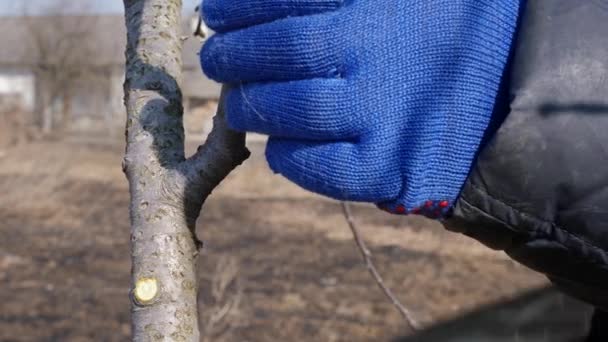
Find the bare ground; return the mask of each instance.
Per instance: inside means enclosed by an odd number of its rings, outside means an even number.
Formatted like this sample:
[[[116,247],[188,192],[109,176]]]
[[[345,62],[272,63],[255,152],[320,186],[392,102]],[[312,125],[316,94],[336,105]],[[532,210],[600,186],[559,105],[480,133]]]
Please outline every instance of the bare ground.
[[[267,170],[261,151],[262,146],[255,144],[253,158],[226,180],[207,202],[198,228],[205,245],[200,261],[202,324],[209,341],[388,341],[410,333],[398,314],[370,278],[354,244],[338,203],[303,191]],[[0,154],[0,341],[126,341],[130,335],[128,293],[130,265],[127,183],[120,169],[122,153],[121,146],[47,142],[26,145]],[[424,219],[395,217],[365,204],[353,207],[355,218],[372,250],[377,264],[387,283],[427,327],[487,305],[512,298],[525,291],[546,285],[544,278],[467,238],[444,231],[441,227]]]

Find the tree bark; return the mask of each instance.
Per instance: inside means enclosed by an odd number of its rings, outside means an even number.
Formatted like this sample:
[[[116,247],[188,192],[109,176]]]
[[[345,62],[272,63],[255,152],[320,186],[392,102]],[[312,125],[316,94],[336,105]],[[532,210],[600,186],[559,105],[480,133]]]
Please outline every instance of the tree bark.
[[[183,105],[180,87],[182,66],[181,57],[181,0],[124,0],[127,35],[125,98],[127,110],[127,147],[123,167],[129,181],[131,198],[132,288],[132,325],[134,341],[199,341],[197,302],[197,281],[195,265],[199,244],[195,234],[195,223],[205,199],[224,177],[249,156],[243,134],[230,131],[226,126],[221,107],[214,121],[214,128],[207,140],[192,157],[186,159],[184,149]]]

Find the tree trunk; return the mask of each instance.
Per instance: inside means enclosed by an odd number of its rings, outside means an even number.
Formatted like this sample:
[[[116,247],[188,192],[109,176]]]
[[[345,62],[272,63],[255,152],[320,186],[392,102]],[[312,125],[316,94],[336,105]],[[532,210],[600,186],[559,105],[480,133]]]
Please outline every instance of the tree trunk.
[[[72,95],[70,89],[64,89],[62,93],[61,100],[61,112],[58,121],[57,125],[56,125],[62,135],[69,130],[73,119],[72,112]]]
[[[42,96],[44,97],[42,111],[42,131],[43,135],[48,135],[52,133],[54,124],[53,116],[54,112],[53,107],[53,103],[52,99],[47,92]]]
[[[128,40],[125,88],[125,104],[127,108],[127,148],[123,167],[129,181],[131,198],[132,288],[132,324],[134,341],[199,341],[197,302],[197,281],[195,266],[199,243],[195,235],[195,223],[203,203],[210,193],[229,172],[248,157],[244,134],[233,132],[227,128],[220,108],[214,122],[214,129],[206,141],[191,158],[185,159],[182,97],[179,85],[181,81],[181,0],[124,0]]]

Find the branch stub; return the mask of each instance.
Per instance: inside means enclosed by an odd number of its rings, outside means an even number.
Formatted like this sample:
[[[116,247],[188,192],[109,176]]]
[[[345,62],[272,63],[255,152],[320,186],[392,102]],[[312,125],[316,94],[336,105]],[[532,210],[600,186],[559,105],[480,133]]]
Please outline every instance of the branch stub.
[[[135,287],[133,291],[133,297],[136,303],[141,306],[146,306],[152,304],[158,296],[159,288],[158,280],[155,278],[141,278],[136,281]]]

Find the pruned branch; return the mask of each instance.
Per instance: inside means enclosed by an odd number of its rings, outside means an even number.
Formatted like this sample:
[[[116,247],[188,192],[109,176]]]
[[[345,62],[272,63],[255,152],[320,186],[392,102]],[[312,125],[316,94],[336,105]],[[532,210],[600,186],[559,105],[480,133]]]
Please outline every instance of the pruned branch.
[[[410,310],[406,308],[386,285],[382,277],[378,271],[372,259],[372,255],[361,235],[355,223],[348,203],[342,202],[341,204],[345,218],[352,232],[354,240],[360,251],[362,256],[364,259],[368,270],[377,284],[386,296],[396,308],[410,327],[412,329],[416,331],[420,329],[420,324],[413,316]]]
[[[222,109],[218,110],[212,133],[191,159],[185,159],[182,95],[180,85],[182,75],[181,44],[181,0],[124,0],[127,31],[125,102],[127,109],[127,147],[123,166],[130,185],[131,200],[132,284],[132,324],[134,341],[199,341],[197,301],[198,279],[194,268],[199,246],[195,233],[195,224],[204,201],[221,180],[248,157],[244,134],[230,131],[224,122]]]

